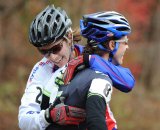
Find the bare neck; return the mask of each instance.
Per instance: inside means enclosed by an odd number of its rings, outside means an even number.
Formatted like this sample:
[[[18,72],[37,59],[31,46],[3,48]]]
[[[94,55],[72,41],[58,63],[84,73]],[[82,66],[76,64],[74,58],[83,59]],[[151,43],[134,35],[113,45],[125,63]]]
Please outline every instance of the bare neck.
[[[107,53],[103,55],[102,58],[104,58],[106,60],[110,59],[109,58],[109,54]]]

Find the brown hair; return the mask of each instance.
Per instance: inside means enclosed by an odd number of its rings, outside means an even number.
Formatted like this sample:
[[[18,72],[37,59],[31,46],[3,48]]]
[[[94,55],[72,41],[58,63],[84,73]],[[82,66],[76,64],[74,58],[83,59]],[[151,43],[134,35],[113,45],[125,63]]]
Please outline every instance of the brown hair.
[[[77,43],[82,40],[81,34],[80,33],[80,29],[79,28],[75,28],[77,29],[73,30],[73,41]]]
[[[83,54],[84,53],[93,54],[97,54],[97,55],[102,56],[107,53],[105,52],[109,52],[108,53],[112,50],[109,49],[109,43],[110,41],[115,39],[115,37],[111,37],[109,38],[108,39],[108,40],[102,43],[97,43],[97,44],[101,44],[102,46],[108,50],[108,51],[103,50],[98,47],[97,45],[93,46],[93,43],[90,43],[89,39],[87,42],[87,45],[85,46]]]
[[[83,54],[87,53],[88,54],[96,54],[100,56],[102,56],[107,52],[103,50],[102,50],[97,46],[94,47],[89,45],[88,43],[84,48]]]

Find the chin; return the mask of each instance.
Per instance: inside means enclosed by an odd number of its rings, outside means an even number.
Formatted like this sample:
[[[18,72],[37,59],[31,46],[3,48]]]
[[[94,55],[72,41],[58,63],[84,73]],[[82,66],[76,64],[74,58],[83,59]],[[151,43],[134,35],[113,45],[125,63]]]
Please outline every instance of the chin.
[[[60,69],[62,67],[66,64],[56,64]]]
[[[123,61],[121,61],[120,60],[119,65],[122,65],[123,63]]]
[[[61,63],[55,64],[60,68],[67,64],[67,63],[68,62],[64,61],[59,62]]]

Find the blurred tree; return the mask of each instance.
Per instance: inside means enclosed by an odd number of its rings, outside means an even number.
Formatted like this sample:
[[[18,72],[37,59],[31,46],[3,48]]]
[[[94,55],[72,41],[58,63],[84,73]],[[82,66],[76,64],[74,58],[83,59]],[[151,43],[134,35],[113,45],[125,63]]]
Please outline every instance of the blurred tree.
[[[152,13],[150,21],[150,25],[148,30],[148,34],[147,38],[148,42],[146,45],[146,49],[144,51],[144,57],[147,57],[145,58],[144,59],[144,67],[142,75],[142,81],[146,87],[146,88],[150,90],[153,89],[157,90],[157,87],[158,89],[160,85],[160,81],[159,79],[160,75],[160,71],[159,67],[160,63],[160,42],[159,38],[160,30],[160,17],[159,12],[160,14],[160,9],[159,0],[156,0],[155,5],[152,9],[153,10],[150,10]]]
[[[157,4],[157,0],[146,0],[148,1],[140,0],[118,0],[117,3],[117,9],[125,15],[127,15],[127,19],[128,18],[130,23],[132,27],[132,41],[141,42],[145,41],[145,40],[147,37],[148,32],[151,20],[151,17],[154,12],[153,8],[155,8],[155,4]]]
[[[23,8],[26,2],[26,0],[21,1],[15,0],[14,2],[10,1],[1,1],[0,5],[1,9],[0,12],[1,16],[0,14],[1,23],[0,21],[1,28],[0,39],[2,43],[1,44],[1,48],[2,50],[0,56],[1,63],[0,66],[0,74],[1,80],[5,78],[6,71],[8,71],[9,73],[10,69],[9,70],[8,65],[14,61],[13,57],[14,53],[14,51],[13,44],[11,44],[13,39],[11,39],[11,42],[9,38],[13,28],[13,27],[9,25],[11,25],[13,21],[11,19],[12,16],[16,14],[15,13]]]

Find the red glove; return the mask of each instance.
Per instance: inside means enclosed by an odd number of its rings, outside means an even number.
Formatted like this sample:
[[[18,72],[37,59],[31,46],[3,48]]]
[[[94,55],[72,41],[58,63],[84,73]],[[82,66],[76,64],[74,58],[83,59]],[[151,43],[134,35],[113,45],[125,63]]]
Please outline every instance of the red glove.
[[[76,74],[78,72],[86,68],[87,67],[89,67],[89,56],[88,54],[84,54],[84,55],[79,56],[74,59],[72,59],[69,63],[68,61],[68,65],[66,71],[65,71],[63,76],[64,84],[67,85],[73,78]]]
[[[85,120],[86,115],[85,110],[80,108],[69,106],[62,104],[57,105],[55,108],[49,108],[48,118],[47,121],[51,123],[52,122],[56,123],[60,125],[78,125]],[[47,119],[47,114],[46,116]],[[47,111],[45,112],[47,113]]]

